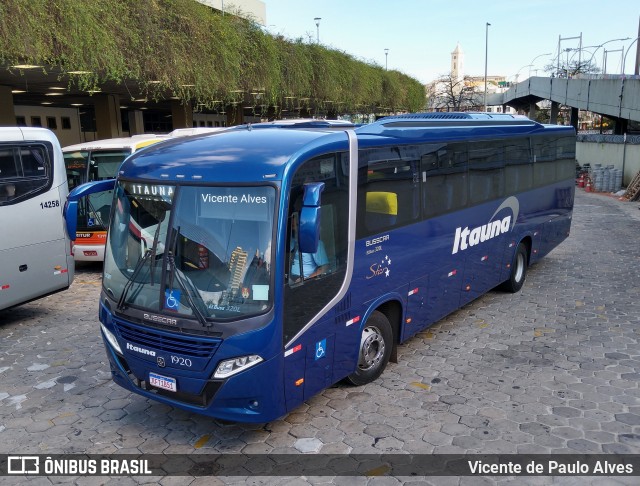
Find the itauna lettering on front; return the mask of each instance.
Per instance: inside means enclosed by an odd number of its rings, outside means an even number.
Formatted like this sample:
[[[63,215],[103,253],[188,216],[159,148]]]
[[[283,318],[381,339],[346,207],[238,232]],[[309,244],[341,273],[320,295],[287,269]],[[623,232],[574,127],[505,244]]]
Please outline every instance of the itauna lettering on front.
[[[467,226],[463,228],[459,227],[456,229],[453,243],[452,254],[462,251],[496,237],[513,229],[518,218],[519,210],[519,202],[516,197],[512,196],[504,201],[495,211],[487,223],[471,229]],[[501,219],[496,219],[496,216],[504,210],[509,210],[511,214],[507,214]]]

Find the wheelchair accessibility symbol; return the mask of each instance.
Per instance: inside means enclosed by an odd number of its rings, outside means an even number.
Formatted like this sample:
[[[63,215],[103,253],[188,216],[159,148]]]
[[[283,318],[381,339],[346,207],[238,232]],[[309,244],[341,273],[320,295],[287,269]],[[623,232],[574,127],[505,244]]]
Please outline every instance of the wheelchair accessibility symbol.
[[[165,292],[165,309],[173,311],[179,311],[179,304],[181,292],[178,290],[170,290],[166,289]]]
[[[321,341],[316,343],[315,359],[317,360],[325,357],[326,355],[326,338]]]

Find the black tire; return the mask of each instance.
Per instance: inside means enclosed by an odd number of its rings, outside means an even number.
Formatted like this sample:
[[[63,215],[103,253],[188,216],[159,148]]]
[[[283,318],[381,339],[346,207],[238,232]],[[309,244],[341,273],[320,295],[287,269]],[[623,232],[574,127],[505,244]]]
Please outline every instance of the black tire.
[[[393,347],[393,335],[391,326],[386,316],[380,312],[374,311],[365,324],[362,335],[358,355],[358,362],[356,370],[346,378],[346,381],[357,386],[363,385],[374,381],[382,374],[390,358]]]
[[[518,246],[511,263],[509,279],[500,286],[501,290],[512,293],[519,292],[525,282],[528,266],[528,253],[527,246],[521,242]]]

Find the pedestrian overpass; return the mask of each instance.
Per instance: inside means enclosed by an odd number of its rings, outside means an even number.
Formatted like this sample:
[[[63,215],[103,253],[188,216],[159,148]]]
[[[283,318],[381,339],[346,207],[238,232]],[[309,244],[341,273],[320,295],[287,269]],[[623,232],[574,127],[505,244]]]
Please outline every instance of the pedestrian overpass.
[[[640,121],[640,76],[586,75],[580,75],[573,79],[545,77],[531,77],[524,81],[511,86],[506,92],[487,95],[487,105],[506,105],[528,112],[530,118],[534,117],[537,102],[544,100],[551,100],[551,118],[550,123],[556,123],[560,104],[571,107],[571,124],[577,128],[579,110],[587,110],[610,118],[616,121],[615,133],[620,134],[626,133],[628,120]]]

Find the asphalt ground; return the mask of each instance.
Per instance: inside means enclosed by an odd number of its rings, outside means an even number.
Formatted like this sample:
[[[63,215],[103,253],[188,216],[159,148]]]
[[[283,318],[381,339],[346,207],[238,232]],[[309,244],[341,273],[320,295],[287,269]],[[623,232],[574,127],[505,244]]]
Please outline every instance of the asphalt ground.
[[[360,388],[337,384],[303,404],[295,412],[268,424],[251,425],[223,423],[151,401],[122,389],[112,382],[96,316],[102,265],[79,264],[70,290],[0,313],[0,454],[52,454],[75,453],[100,454],[405,454],[640,454],[640,211],[637,204],[577,189],[571,237],[530,269],[523,289],[515,295],[492,291],[444,319],[399,347],[397,364],[391,363],[378,381]],[[390,477],[383,464],[372,468],[368,476],[344,477],[327,468],[321,476],[292,476],[155,477],[0,477],[0,484],[59,484],[348,484],[640,484],[639,477],[596,477],[584,476],[544,477],[489,476],[483,477]]]

